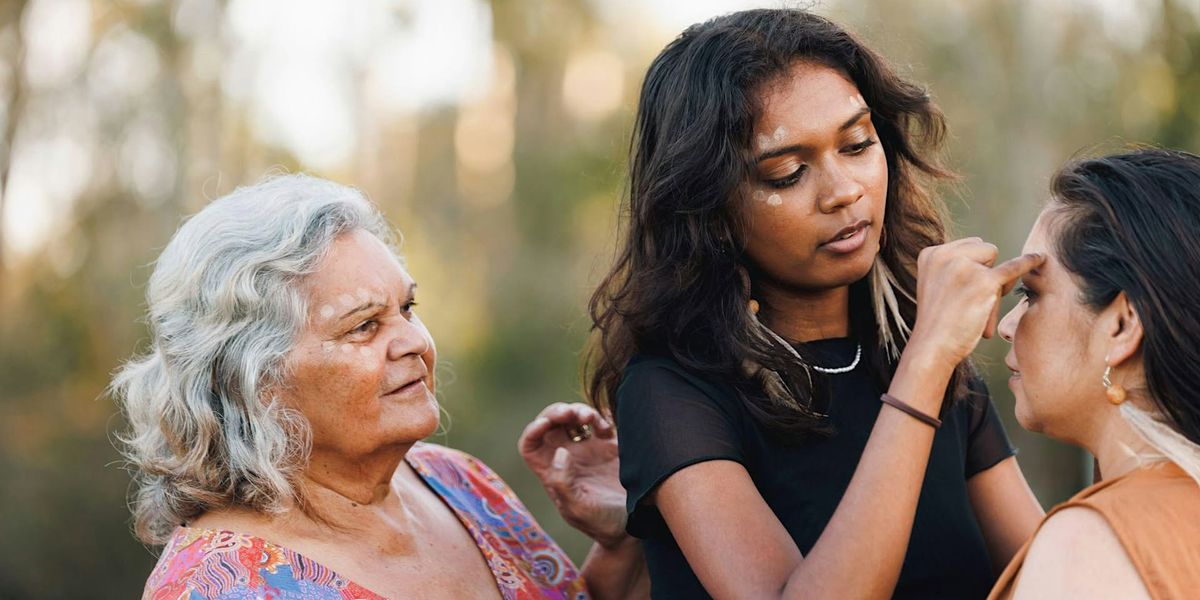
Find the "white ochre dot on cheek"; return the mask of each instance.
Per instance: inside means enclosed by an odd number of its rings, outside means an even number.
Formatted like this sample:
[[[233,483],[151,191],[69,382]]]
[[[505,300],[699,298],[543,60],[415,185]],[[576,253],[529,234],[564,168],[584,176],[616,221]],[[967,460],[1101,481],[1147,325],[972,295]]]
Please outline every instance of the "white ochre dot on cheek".
[[[756,190],[752,195],[753,200],[760,202],[766,201],[766,193],[761,190]]]
[[[778,206],[782,204],[782,197],[776,193],[771,195],[766,199],[766,203],[771,206]]]
[[[361,356],[369,358],[374,356],[374,353],[371,348],[366,346],[359,347],[359,352]]]
[[[328,354],[332,353],[336,345],[333,341],[327,341],[322,343],[322,347],[323,351]]]
[[[341,346],[341,350],[343,354],[348,354],[352,352],[353,348],[350,343],[343,343]]]

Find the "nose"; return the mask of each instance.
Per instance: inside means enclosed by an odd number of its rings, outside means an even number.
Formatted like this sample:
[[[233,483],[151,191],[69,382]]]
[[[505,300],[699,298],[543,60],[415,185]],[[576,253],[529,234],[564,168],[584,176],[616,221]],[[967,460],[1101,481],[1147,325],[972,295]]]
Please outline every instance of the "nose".
[[[1002,338],[1009,343],[1013,343],[1013,339],[1022,314],[1024,310],[1024,302],[1019,303],[1002,318],[997,327],[997,331]]]
[[[864,188],[854,175],[853,171],[843,165],[838,158],[829,159],[823,170],[824,174],[818,208],[824,213],[832,213],[844,207],[855,203],[864,194]]]
[[[398,324],[393,328],[393,336],[387,346],[387,359],[392,360],[399,360],[407,356],[415,356],[419,358],[431,351],[433,347],[433,340],[428,331],[414,315],[413,317],[396,319]]]

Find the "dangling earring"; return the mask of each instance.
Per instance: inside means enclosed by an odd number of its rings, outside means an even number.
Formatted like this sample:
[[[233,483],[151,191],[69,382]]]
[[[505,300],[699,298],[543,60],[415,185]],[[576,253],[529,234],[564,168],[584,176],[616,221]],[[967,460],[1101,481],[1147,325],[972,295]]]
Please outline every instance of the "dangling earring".
[[[1111,365],[1107,365],[1102,378],[1102,382],[1106,389],[1106,396],[1108,400],[1112,405],[1117,406],[1121,405],[1127,398],[1127,393],[1124,387],[1118,384],[1111,383],[1110,374],[1112,369]]]

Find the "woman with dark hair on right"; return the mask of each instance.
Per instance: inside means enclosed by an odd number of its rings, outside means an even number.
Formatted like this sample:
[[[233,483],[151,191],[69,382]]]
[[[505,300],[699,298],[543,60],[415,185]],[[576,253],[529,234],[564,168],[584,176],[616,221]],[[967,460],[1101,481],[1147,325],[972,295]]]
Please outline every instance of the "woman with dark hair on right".
[[[804,11],[782,9],[738,12],[691,27],[666,47],[650,66],[642,88],[632,147],[628,220],[615,264],[591,302],[596,335],[589,359],[588,389],[592,402],[613,412],[620,432],[620,475],[627,492],[628,531],[642,540],[654,598],[981,598],[1042,517],[986,392],[966,358],[998,316],[999,296],[1041,259],[1031,254],[995,266],[996,248],[975,238],[946,243],[941,204],[926,183],[951,175],[936,159],[945,130],[942,115],[923,89],[903,79],[874,51],[830,21]]]
[[[1013,345],[1006,359],[1019,422],[1026,428],[1087,449],[1097,458],[1102,480],[1051,511],[1035,535],[1004,572],[990,598],[1196,598],[1200,588],[1200,300],[1200,157],[1180,151],[1144,149],[1068,164],[1052,181],[1052,198],[1035,223],[1024,250],[1046,255],[1045,263],[1023,277],[1023,300],[1000,322],[999,333]]]

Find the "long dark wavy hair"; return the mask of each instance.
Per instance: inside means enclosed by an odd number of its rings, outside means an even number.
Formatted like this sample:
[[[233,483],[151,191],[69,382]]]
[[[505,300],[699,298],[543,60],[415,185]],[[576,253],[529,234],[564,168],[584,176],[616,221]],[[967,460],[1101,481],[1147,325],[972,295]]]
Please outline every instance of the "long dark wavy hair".
[[[863,343],[864,359],[886,388],[915,318],[916,259],[921,249],[945,241],[945,205],[927,189],[931,181],[955,177],[937,158],[945,135],[944,117],[925,89],[900,77],[882,57],[835,23],[801,9],[762,9],[729,14],[690,27],[666,47],[651,64],[643,82],[630,151],[627,223],[612,267],[588,304],[594,330],[583,365],[585,390],[593,404],[616,415],[616,392],[629,359],[638,352],[669,356],[690,372],[731,383],[756,419],[768,431],[795,440],[824,429],[818,401],[824,380],[763,333],[747,306],[753,290],[745,284],[745,230],[740,208],[753,172],[752,131],[760,110],[760,90],[802,60],[838,69],[850,78],[872,110],[872,119],[886,157],[889,178],[881,250],[870,275],[850,287],[850,324]],[[966,362],[954,374],[946,396],[952,399],[962,390],[972,367]]]
[[[1058,211],[1054,244],[1059,259],[1081,288],[1081,303],[1095,311],[1103,310],[1123,291],[1136,310],[1144,331],[1141,350],[1149,398],[1165,423],[1195,445],[1200,445],[1200,359],[1200,304],[1195,297],[1200,285],[1200,156],[1184,152],[1144,147],[1134,151],[1069,163],[1052,179],[1052,210]]]

